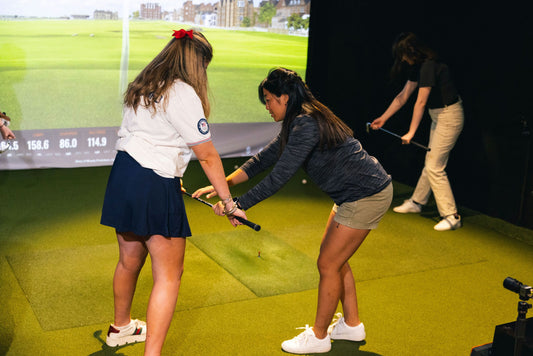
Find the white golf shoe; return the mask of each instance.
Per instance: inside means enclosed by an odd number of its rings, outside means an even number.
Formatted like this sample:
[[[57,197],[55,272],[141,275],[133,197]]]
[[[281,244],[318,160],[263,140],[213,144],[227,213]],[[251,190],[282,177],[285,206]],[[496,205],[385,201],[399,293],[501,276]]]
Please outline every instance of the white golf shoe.
[[[421,211],[421,205],[415,202],[411,199],[407,199],[409,200],[405,200],[403,204],[399,206],[393,208],[393,211],[399,213],[420,213]]]
[[[323,353],[331,351],[331,340],[329,334],[323,339],[318,339],[315,335],[313,329],[306,324],[305,330],[300,334],[292,339],[283,342],[281,346],[284,351],[295,354]]]

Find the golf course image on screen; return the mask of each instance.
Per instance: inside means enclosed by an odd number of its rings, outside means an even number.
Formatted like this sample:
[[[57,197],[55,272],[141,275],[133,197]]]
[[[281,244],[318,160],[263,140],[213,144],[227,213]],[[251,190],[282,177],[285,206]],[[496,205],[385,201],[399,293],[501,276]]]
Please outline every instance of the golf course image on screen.
[[[0,77],[2,84],[2,94],[0,98],[0,109],[7,112],[13,121],[12,130],[116,126],[120,125],[122,97],[120,82],[122,47],[122,21],[74,20],[24,20],[0,22]],[[215,56],[208,69],[209,82],[213,109],[210,123],[254,122],[271,120],[257,98],[257,86],[271,68],[281,66],[295,70],[304,76],[307,57],[307,37],[294,36],[263,32],[205,28],[201,30],[213,46]],[[173,30],[190,26],[167,22],[131,21],[129,25],[129,49],[127,65],[127,81],[131,81],[154,56],[170,41]]]
[[[210,125],[236,124],[241,132],[246,132],[243,124],[272,123],[272,119],[258,99],[257,87],[271,68],[281,66],[295,70],[304,78],[307,61],[307,37],[244,29],[204,27],[167,21],[128,21],[127,27],[122,20],[25,19],[0,20],[0,78],[1,82],[0,109],[12,119],[10,127],[17,135],[17,139],[0,158],[4,163],[0,169],[62,167],[111,164],[117,129],[121,122],[123,95],[125,88],[172,38],[173,30],[184,28],[202,32],[213,46],[214,56],[208,68],[208,74],[211,106]],[[241,152],[254,154],[254,148],[244,142]],[[232,146],[227,155],[231,156],[237,150]],[[107,157],[94,160],[94,153]],[[4,140],[0,145],[7,149],[7,144]],[[66,157],[66,163],[57,163]]]

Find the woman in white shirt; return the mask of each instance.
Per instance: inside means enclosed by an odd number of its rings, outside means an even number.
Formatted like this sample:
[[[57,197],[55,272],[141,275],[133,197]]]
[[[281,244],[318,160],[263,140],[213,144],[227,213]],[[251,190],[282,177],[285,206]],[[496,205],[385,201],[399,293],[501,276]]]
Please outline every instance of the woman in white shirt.
[[[106,341],[109,346],[118,346],[128,343],[145,341],[145,355],[160,355],[177,301],[183,267],[186,237],[191,236],[181,192],[180,179],[185,171],[193,151],[209,180],[218,192],[230,221],[234,226],[240,224],[233,216],[245,217],[244,211],[238,210],[230,194],[220,157],[213,145],[207,119],[210,109],[207,93],[207,67],[212,58],[212,47],[202,33],[182,30],[173,32],[174,37],[167,45],[141,72],[129,85],[124,98],[123,122],[118,133],[119,137],[116,145],[117,155],[109,178],[102,212],[101,223],[115,228],[119,246],[119,259],[114,276],[114,322],[109,328]],[[146,322],[131,318],[130,312],[137,279],[148,254],[150,254],[154,282],[148,305]]]

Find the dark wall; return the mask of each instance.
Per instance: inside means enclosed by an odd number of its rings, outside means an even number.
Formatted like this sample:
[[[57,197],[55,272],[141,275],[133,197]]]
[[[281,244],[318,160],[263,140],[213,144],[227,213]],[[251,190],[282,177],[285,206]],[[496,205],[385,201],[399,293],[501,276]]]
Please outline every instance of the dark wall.
[[[314,94],[352,127],[366,149],[380,160],[395,180],[415,186],[423,164],[424,152],[412,145],[401,145],[397,139],[380,131],[367,134],[364,125],[381,114],[405,83],[390,83],[389,72],[392,63],[391,44],[397,34],[406,31],[415,32],[437,51],[449,66],[464,103],[465,113],[465,127],[451,155],[447,170],[457,201],[461,205],[522,225],[533,227],[533,182],[529,128],[532,124],[533,112],[533,26],[527,21],[532,11],[528,1],[486,2],[449,1],[445,2],[411,1],[339,0],[312,0],[308,61],[306,80]],[[415,95],[410,102],[386,123],[385,128],[402,135],[408,131]],[[430,120],[427,113],[414,140],[427,145]]]

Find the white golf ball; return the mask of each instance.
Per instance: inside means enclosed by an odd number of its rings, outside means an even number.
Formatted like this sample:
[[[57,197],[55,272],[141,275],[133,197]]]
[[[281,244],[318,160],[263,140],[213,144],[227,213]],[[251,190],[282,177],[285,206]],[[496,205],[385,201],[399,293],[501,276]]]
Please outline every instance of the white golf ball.
[[[306,184],[307,182],[307,180],[306,179],[302,179],[302,184]]]

